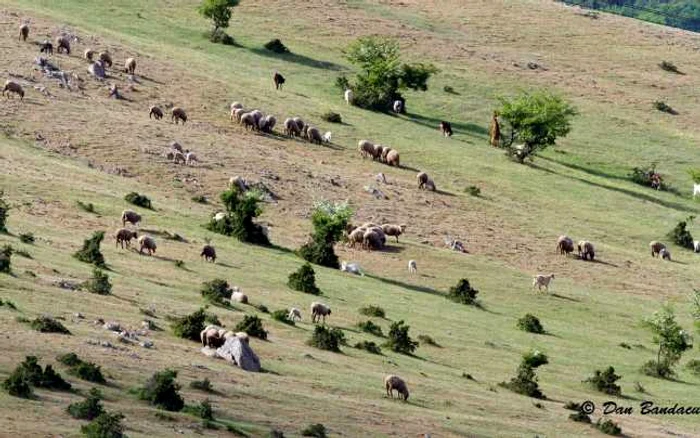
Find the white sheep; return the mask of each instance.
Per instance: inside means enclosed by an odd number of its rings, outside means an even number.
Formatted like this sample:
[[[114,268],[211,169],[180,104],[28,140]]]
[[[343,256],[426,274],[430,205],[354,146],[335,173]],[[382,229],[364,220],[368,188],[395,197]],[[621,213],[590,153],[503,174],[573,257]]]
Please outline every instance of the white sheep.
[[[403,102],[400,100],[395,100],[393,104],[393,111],[396,113],[402,113],[403,111]]]
[[[315,323],[323,318],[323,323],[325,323],[325,317],[331,315],[331,311],[330,307],[324,304],[317,302],[313,302],[310,307],[312,316],[312,322]]]
[[[693,197],[698,196],[696,195],[700,194],[700,183],[695,183],[693,187]]]
[[[322,139],[325,143],[331,143],[332,134],[331,131],[328,131],[323,134]]]
[[[234,301],[243,304],[248,304],[249,300],[247,295],[239,291],[237,287],[234,287],[234,291],[231,296],[231,301]]]
[[[700,252],[700,241],[696,240],[693,243],[694,252],[696,253]]]
[[[342,260],[340,270],[343,272],[347,272],[353,274],[363,276],[358,263],[348,263]]]
[[[236,109],[240,109],[244,107],[243,106],[240,102],[234,101],[230,106],[230,110],[232,111]]]
[[[408,265],[408,269],[409,273],[413,274],[417,273],[417,264],[415,260],[409,260]]]
[[[533,277],[533,282],[532,286],[533,290],[537,285],[539,292],[544,287],[547,292],[549,291],[549,286],[551,282],[555,277],[554,273],[547,275],[537,275]]]
[[[351,89],[346,89],[344,94],[344,98],[346,102],[348,105],[352,105],[354,100],[354,94]]]
[[[301,311],[297,308],[291,308],[287,317],[289,320],[294,321],[297,319],[302,321]]]
[[[198,162],[198,159],[196,155],[192,152],[187,152],[185,155],[185,163],[187,166],[191,166],[194,165],[195,162]]]
[[[218,212],[213,216],[213,220],[217,222],[222,220],[226,217],[226,213],[222,212]]]

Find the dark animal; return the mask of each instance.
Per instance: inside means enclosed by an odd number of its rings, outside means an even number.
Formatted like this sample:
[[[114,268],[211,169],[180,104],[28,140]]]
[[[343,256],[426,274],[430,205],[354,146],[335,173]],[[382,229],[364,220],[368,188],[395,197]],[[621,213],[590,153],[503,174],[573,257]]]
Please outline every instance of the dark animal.
[[[445,137],[449,137],[453,135],[452,126],[451,128],[451,123],[446,121],[441,121],[439,127],[439,128],[441,132]]]
[[[19,38],[25,41],[27,40],[29,33],[29,26],[26,24],[22,24],[19,29]]]
[[[204,257],[205,260],[214,263],[216,259],[216,252],[213,246],[209,245],[205,245],[202,250],[200,256],[200,257]]]
[[[46,40],[40,44],[40,51],[41,53],[45,53],[53,55],[53,45],[50,41]]]
[[[285,79],[279,72],[275,72],[273,79],[275,86],[277,90],[281,89],[286,80]]]

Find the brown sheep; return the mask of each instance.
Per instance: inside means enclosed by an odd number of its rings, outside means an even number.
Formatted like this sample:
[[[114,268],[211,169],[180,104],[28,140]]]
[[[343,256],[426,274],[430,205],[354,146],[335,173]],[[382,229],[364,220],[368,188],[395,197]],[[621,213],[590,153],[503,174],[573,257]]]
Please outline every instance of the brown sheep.
[[[88,48],[84,51],[84,58],[90,62],[92,62],[95,53],[92,49]]]
[[[446,137],[451,137],[453,134],[451,123],[446,121],[441,121],[439,127],[440,130],[442,134]]]
[[[11,80],[7,80],[4,85],[2,92],[2,94],[9,98],[10,93],[14,93],[20,96],[20,99],[23,100],[25,93],[21,85]]]
[[[155,240],[149,236],[143,235],[138,238],[138,242],[140,246],[139,253],[143,254],[143,250],[146,249],[151,256],[156,253],[157,246]]]
[[[136,67],[136,62],[134,58],[128,58],[125,62],[125,73],[127,73],[131,75],[134,75]]]
[[[400,157],[398,151],[394,150],[391,150],[386,156],[386,164],[390,166],[400,167]]]
[[[384,248],[386,241],[386,236],[381,228],[371,228],[364,232],[363,239],[363,243],[364,247],[368,250],[380,250]]]
[[[241,119],[241,123],[245,128],[247,131],[250,127],[254,130],[255,130],[257,124],[254,115],[251,113],[247,113],[242,115]]]
[[[375,147],[373,143],[367,140],[360,140],[358,143],[358,149],[363,158],[369,157],[373,157],[374,155]]]
[[[141,221],[142,217],[137,213],[131,210],[125,210],[122,212],[121,219],[124,227],[126,224],[128,222],[135,226],[137,224]]]
[[[374,149],[372,156],[373,160],[381,160],[382,155],[384,148],[384,146],[379,144],[375,144]]]
[[[206,347],[217,348],[223,345],[225,340],[223,336],[220,335],[220,330],[216,328],[205,328],[200,334],[201,341],[203,346]]]
[[[40,45],[40,52],[42,53],[46,53],[52,55],[53,55],[53,45],[50,41],[46,40],[44,40]]]
[[[498,120],[498,112],[494,112],[492,118],[491,124],[489,130],[490,140],[490,144],[494,147],[499,147],[500,143],[500,126]]]
[[[396,390],[398,394],[402,397],[405,402],[409,396],[409,392],[406,384],[404,380],[399,377],[395,375],[389,375],[384,378],[384,383],[387,395],[389,397],[393,399],[393,391]]]
[[[118,230],[115,234],[115,239],[117,247],[121,245],[121,248],[124,249],[124,245],[126,242],[126,248],[130,248],[130,243],[132,239],[137,239],[138,235],[136,231],[132,231],[124,228]]]
[[[204,257],[205,261],[210,261],[215,264],[216,258],[216,252],[214,247],[210,245],[205,245],[202,250],[200,256],[200,257]]]
[[[27,23],[23,24],[19,27],[19,39],[21,39],[24,41],[26,41],[28,37],[29,33],[29,27]]]
[[[662,249],[666,249],[666,247],[663,243],[656,241],[652,241],[649,245],[651,252],[652,257],[655,257],[659,256]]]
[[[300,130],[299,130],[297,125],[293,119],[291,118],[287,118],[284,122],[284,129],[285,135],[289,136],[290,137],[298,136],[300,134]]]
[[[174,121],[177,125],[181,120],[183,124],[185,124],[188,118],[186,113],[182,108],[178,107],[173,107],[171,111],[171,121]]]
[[[71,48],[70,47],[70,43],[67,37],[63,36],[58,36],[55,41],[56,45],[56,50],[59,54],[63,50],[68,55],[70,55]]]
[[[323,144],[322,143],[322,139],[320,131],[317,128],[313,127],[309,127],[307,131],[307,135],[306,135],[308,139],[311,143],[316,143],[319,145]]]
[[[574,243],[572,239],[567,236],[563,235],[558,238],[557,245],[557,249],[561,255],[567,255],[574,251]]]
[[[161,120],[163,117],[163,112],[161,108],[157,106],[151,106],[149,110],[149,119],[153,117],[157,120]]]
[[[418,188],[420,189],[424,188],[425,184],[428,182],[429,178],[428,174],[424,172],[421,172],[416,175],[418,182]]]
[[[104,63],[107,67],[111,68],[113,64],[113,62],[111,56],[108,52],[100,52],[98,56],[98,59]]]
[[[395,236],[397,244],[399,241],[399,236],[405,232],[406,225],[384,224],[381,227],[384,233],[388,236]]]
[[[273,76],[273,80],[276,88],[277,90],[281,89],[286,80],[285,79],[280,73],[276,72],[275,72]]]
[[[579,257],[584,260],[588,260],[592,261],[594,260],[595,252],[594,246],[590,242],[586,241],[578,241],[578,249]]]
[[[380,161],[384,162],[385,164],[387,161],[387,157],[389,153],[393,151],[394,150],[388,147],[384,147],[382,151]]]

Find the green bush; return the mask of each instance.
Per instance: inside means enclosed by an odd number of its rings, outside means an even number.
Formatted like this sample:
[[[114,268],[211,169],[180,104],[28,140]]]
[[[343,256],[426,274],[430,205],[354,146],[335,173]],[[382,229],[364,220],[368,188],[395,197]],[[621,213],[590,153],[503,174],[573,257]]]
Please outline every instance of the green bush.
[[[169,411],[180,411],[184,406],[184,401],[179,393],[180,385],[176,383],[177,372],[173,370],[168,369],[156,373],[146,381],[145,385],[139,389],[138,394],[139,399],[148,401],[150,404]]]
[[[443,91],[449,94],[458,94],[452,86],[446,85],[443,87]]]
[[[548,364],[548,357],[543,353],[537,350],[536,350],[525,353],[523,356],[523,363],[532,368],[537,368],[543,365]]]
[[[325,121],[329,122],[330,123],[342,123],[342,118],[340,114],[335,112],[330,111],[321,115],[321,118]]]
[[[659,65],[660,68],[666,71],[678,74],[682,74],[676,65],[669,61],[665,61],[664,59]]]
[[[260,192],[255,190],[242,193],[237,188],[233,188],[226,191],[221,194],[221,199],[228,213],[220,220],[215,220],[213,217],[205,227],[210,231],[233,237],[243,242],[266,246],[271,245],[262,226],[254,222],[254,219],[263,212],[259,205],[262,200],[262,196]]]
[[[210,42],[219,44],[228,45],[232,46],[235,45],[235,41],[233,37],[232,37],[222,29],[214,29],[207,33],[208,38]]]
[[[206,312],[205,313],[205,317],[204,319],[205,323],[206,323],[219,326],[223,326],[223,325],[220,321],[217,315],[212,313]]]
[[[371,305],[370,306],[366,306],[359,309],[359,313],[366,316],[374,317],[385,318],[386,314],[384,309],[380,307]]]
[[[288,278],[288,287],[294,290],[315,295],[319,295],[322,293],[315,283],[315,274],[314,270],[310,264],[306,263],[300,267],[297,271],[290,274]]]
[[[587,423],[591,423],[591,419],[589,415],[579,410],[580,411],[570,414],[568,418],[573,421],[578,422]]]
[[[348,79],[344,74],[336,78],[335,86],[339,88],[344,91],[350,88],[350,83]]]
[[[71,353],[64,354],[57,357],[58,362],[69,367],[76,367],[84,362],[78,357],[76,353],[71,352]]]
[[[71,384],[67,382],[55,371],[51,365],[46,365],[43,372],[36,356],[27,356],[24,362],[17,366],[16,368],[4,384],[7,390],[13,395],[17,394],[21,397],[29,397],[31,394],[31,389],[27,392],[25,385],[30,385],[34,387],[61,390],[71,390]]]
[[[681,221],[668,233],[668,237],[677,245],[689,249],[693,249],[693,237],[687,229],[688,224],[691,223],[694,218],[695,217],[691,216],[685,220]]]
[[[104,238],[104,231],[97,231],[99,232],[94,232],[92,236],[84,241],[82,249],[75,253],[74,257],[83,262],[93,264],[100,268],[105,268],[106,266],[104,257],[100,251],[100,244]]]
[[[3,389],[7,391],[9,395],[22,398],[31,398],[33,395],[33,390],[31,386],[29,381],[20,373],[15,370],[3,383]]]
[[[112,285],[109,279],[109,276],[101,270],[97,268],[93,269],[93,274],[92,278],[84,282],[80,287],[89,291],[89,292],[101,295],[109,295],[112,290]]]
[[[608,435],[617,436],[621,435],[622,431],[618,424],[609,419],[603,420],[601,417],[596,423],[596,428],[603,433]]]
[[[280,39],[273,39],[265,44],[264,47],[267,50],[280,54],[288,53],[290,52],[288,48],[282,43]]]
[[[207,300],[213,303],[226,304],[225,300],[230,299],[233,291],[226,280],[222,279],[216,279],[206,282],[204,282],[201,291],[201,295]]]
[[[608,395],[619,396],[621,395],[621,387],[614,383],[622,377],[615,374],[615,370],[611,365],[607,369],[601,372],[600,370],[595,370],[594,375],[584,381],[589,384],[597,390]]]
[[[576,402],[570,401],[569,401],[565,403],[564,408],[570,410],[576,411],[580,411],[581,409],[581,404]]]
[[[279,310],[273,311],[271,315],[273,319],[283,323],[286,324],[294,326],[295,322],[292,320],[288,318],[289,314],[289,310],[287,309],[281,309]]]
[[[382,355],[380,346],[375,343],[371,341],[363,341],[355,344],[354,348],[365,350],[373,354]]]
[[[84,203],[80,201],[76,202],[79,208],[86,212],[90,213],[97,214],[95,207],[92,203]]]
[[[124,196],[125,201],[134,205],[144,208],[148,209],[152,209],[152,205],[151,201],[147,196],[139,194],[135,192],[131,192]]]
[[[477,197],[479,197],[481,194],[481,190],[479,187],[472,185],[471,185],[464,190],[472,196]]]
[[[311,338],[308,343],[312,346],[322,350],[326,350],[336,352],[340,352],[340,345],[345,342],[345,335],[339,328],[328,328],[322,325],[316,325]]]
[[[464,279],[460,279],[456,286],[450,288],[448,295],[448,298],[456,302],[468,305],[479,305],[476,298],[479,291],[471,287],[469,281],[463,278]]]
[[[663,176],[656,170],[657,163],[653,162],[645,167],[634,167],[628,177],[633,182],[642,186],[655,188],[661,190],[668,190],[668,186],[664,182]]]
[[[83,380],[84,380],[96,383],[106,383],[106,380],[103,375],[101,371],[101,367],[91,362],[82,362],[75,367],[76,368],[71,369],[71,373]]]
[[[301,433],[302,436],[320,438],[327,438],[327,432],[325,426],[322,424],[313,424],[306,427]]]
[[[126,435],[123,434],[124,428],[120,421],[125,417],[120,413],[116,413],[112,414],[104,412],[90,422],[89,424],[81,426],[81,433],[87,438],[126,438]]]
[[[31,233],[24,233],[19,235],[19,238],[22,243],[28,244],[32,244],[35,242],[35,238],[33,234]]]
[[[358,328],[364,332],[372,334],[379,337],[383,337],[383,333],[381,328],[379,325],[375,324],[370,320],[362,321],[357,324]]]
[[[192,415],[194,415],[205,420],[212,421],[214,420],[213,413],[213,409],[211,403],[207,398],[205,400],[196,405],[190,405],[185,407],[184,411]]]
[[[9,308],[13,310],[17,310],[17,308],[15,304],[11,301],[7,300],[4,301],[0,300],[0,306],[6,306]]]
[[[0,189],[0,233],[7,233],[7,227],[6,229],[8,214],[10,207],[6,200],[5,202],[4,195],[4,191]]]
[[[209,379],[207,378],[206,378],[202,380],[196,380],[189,383],[190,388],[195,389],[202,391],[211,393],[215,391]]]
[[[410,326],[406,325],[402,319],[401,321],[395,322],[391,324],[386,345],[387,347],[396,352],[406,354],[412,354],[418,346],[418,342],[412,340],[409,335]]]
[[[13,248],[9,245],[4,245],[0,252],[0,273],[7,273],[7,274],[11,273],[11,257],[13,252]]]
[[[235,326],[234,331],[247,333],[250,336],[256,337],[263,340],[267,340],[267,332],[268,331],[264,330],[262,320],[258,316],[254,315],[245,315],[243,320]]]
[[[105,412],[103,407],[100,401],[102,397],[100,391],[95,388],[92,388],[89,393],[86,399],[80,402],[76,402],[69,405],[66,410],[73,418],[87,420],[92,420]]]
[[[314,229],[310,241],[303,245],[298,251],[299,256],[311,263],[335,269],[340,267],[338,258],[334,251],[334,244],[340,240],[353,213],[347,202],[337,203],[333,203],[325,201],[316,202],[312,215],[312,222]]]
[[[262,313],[266,313],[264,314],[270,313],[268,307],[263,304],[259,304],[253,307],[255,307],[259,311]]]
[[[62,323],[58,321],[53,318],[46,316],[38,317],[31,321],[30,325],[32,329],[44,333],[55,333],[66,334],[70,335],[71,333]]]
[[[695,359],[690,361],[686,364],[686,368],[693,374],[697,376],[700,376],[700,360]]]
[[[204,309],[202,308],[193,313],[174,320],[172,324],[173,331],[176,336],[182,338],[196,341],[200,341],[200,333],[205,327],[205,321],[206,315]]]
[[[525,316],[519,319],[517,323],[517,327],[521,330],[528,332],[537,334],[541,334],[546,333],[538,318],[531,314],[526,314]]]
[[[519,394],[528,396],[533,398],[542,399],[546,398],[539,388],[536,375],[535,370],[524,361],[518,367],[516,376],[509,381],[501,383],[498,385]]]
[[[667,363],[663,361],[649,360],[643,365],[641,369],[642,373],[648,376],[660,378],[667,378],[672,377],[675,373],[671,366]]]
[[[660,310],[654,313],[652,317],[645,320],[644,323],[651,331],[653,335],[653,341],[659,345],[656,359],[648,362],[642,367],[645,374],[657,377],[670,377],[673,373],[673,366],[679,362],[684,352],[692,348],[691,339],[689,333],[682,329],[675,319],[675,315],[671,307],[665,306]]]
[[[61,375],[55,371],[51,365],[46,365],[43,372],[41,381],[34,386],[44,388],[60,390],[71,390],[72,385],[63,379]]]
[[[671,114],[676,114],[677,112],[670,106],[665,102],[660,100],[657,100],[653,102],[653,107],[659,111]]]

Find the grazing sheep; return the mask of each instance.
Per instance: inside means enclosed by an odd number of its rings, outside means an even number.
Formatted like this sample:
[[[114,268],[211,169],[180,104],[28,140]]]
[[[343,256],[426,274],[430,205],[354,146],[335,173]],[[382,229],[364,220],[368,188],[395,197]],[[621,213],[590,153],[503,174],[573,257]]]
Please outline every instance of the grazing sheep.
[[[256,127],[259,122],[264,116],[264,115],[261,111],[256,109],[256,110],[251,111],[250,114],[254,117],[255,123],[255,125]]]
[[[294,321],[297,319],[302,320],[301,311],[297,308],[291,308],[287,317],[289,320]]]
[[[393,111],[398,114],[403,113],[403,108],[404,104],[401,100],[397,100],[393,102]]]
[[[548,293],[549,289],[550,282],[555,278],[554,274],[549,275],[537,275],[533,277],[533,282],[532,286],[533,290],[537,285],[539,292],[544,287]]]
[[[375,147],[373,143],[367,140],[360,140],[358,143],[358,149],[363,158],[372,157],[374,156]]]
[[[340,270],[343,272],[347,272],[353,274],[363,276],[363,275],[358,264],[354,263],[348,263],[342,260]]]
[[[151,106],[149,110],[149,119],[153,117],[157,120],[161,120],[163,117],[163,112],[161,108],[157,106]]]
[[[429,178],[426,182],[424,186],[425,189],[431,191],[436,191],[436,186],[433,180]]]
[[[659,256],[663,259],[666,260],[671,261],[671,255],[670,251],[666,248],[662,248],[659,252]]]
[[[100,52],[98,56],[98,59],[104,63],[107,67],[111,68],[113,64],[113,62],[111,56],[108,52]]]
[[[196,162],[198,162],[198,159],[196,155],[192,152],[188,151],[185,155],[185,164],[188,166],[192,166]]]
[[[116,231],[115,236],[115,242],[116,240],[115,246],[120,246],[123,250],[125,242],[128,249],[130,246],[131,239],[137,239],[138,235],[136,231],[132,231],[125,228],[123,228]]]
[[[306,134],[307,139],[312,143],[317,143],[315,144],[321,145],[322,143],[322,137],[319,130],[315,127],[309,127]]]
[[[663,243],[656,241],[650,241],[649,245],[651,252],[652,257],[655,257],[660,255],[661,250],[666,248],[666,247]]]
[[[171,141],[169,145],[169,147],[173,150],[179,151],[180,152],[184,152],[184,150],[182,146],[176,141]]]
[[[331,311],[330,307],[324,304],[317,302],[313,302],[310,307],[312,316],[312,322],[315,323],[323,318],[323,322],[325,325],[325,317],[331,315]]]
[[[144,249],[148,250],[149,255],[153,255],[156,251],[157,247],[155,240],[151,236],[143,235],[138,238],[138,242],[140,246],[139,253],[142,254]]]
[[[218,222],[218,221],[222,220],[226,217],[226,213],[222,212],[218,212],[213,216],[213,220]]]
[[[188,118],[186,113],[182,108],[178,107],[173,107],[171,111],[171,121],[174,121],[177,125],[181,120],[183,124],[185,124]]]
[[[578,249],[579,257],[584,260],[588,260],[593,261],[595,256],[595,251],[594,247],[590,242],[586,241],[578,241]]]
[[[131,210],[124,210],[121,216],[121,220],[123,224],[124,227],[128,221],[131,225],[136,225],[141,221],[142,217],[137,213]]]
[[[361,227],[358,227],[349,233],[347,238],[349,247],[354,248],[356,244],[362,245],[364,240],[364,235],[367,230]]]
[[[92,63],[95,52],[92,49],[88,48],[84,50],[84,59]]]
[[[294,136],[298,136],[300,135],[300,131],[297,125],[293,119],[291,118],[287,118],[284,122],[284,129],[285,135],[292,137]]]
[[[420,189],[424,188],[425,185],[429,179],[429,178],[428,174],[424,172],[419,172],[416,177],[418,181],[418,188]]]
[[[174,151],[173,154],[173,160],[174,164],[181,164],[179,163],[185,164],[186,162],[186,158],[185,154],[179,151]]]
[[[24,41],[26,41],[28,37],[29,33],[29,25],[25,23],[19,27],[19,39],[21,39]]]
[[[286,80],[285,79],[279,72],[275,72],[273,76],[273,81],[277,90],[281,89]]]
[[[233,110],[232,117],[236,119],[237,122],[241,123],[242,116],[245,114],[246,114],[246,110],[242,108],[238,108]]]
[[[494,112],[492,118],[491,124],[489,129],[490,143],[493,147],[499,147],[501,134],[500,133],[500,126],[498,120],[498,112]]]
[[[363,239],[363,246],[368,250],[379,250],[383,249],[386,243],[386,237],[381,228],[371,228],[364,232]]]
[[[10,94],[13,93],[19,95],[21,100],[23,100],[25,93],[21,85],[11,80],[7,80],[4,84],[3,91],[2,89],[2,94],[9,98]]]
[[[387,156],[390,155],[388,154],[394,150],[388,147],[384,147],[381,153],[380,161],[386,163],[387,161]]]
[[[331,143],[332,134],[331,131],[328,131],[323,134],[322,139],[324,142],[328,144]]]
[[[125,73],[127,73],[131,75],[134,75],[136,67],[136,60],[133,58],[128,58],[125,62],[125,70],[124,68]]]
[[[100,61],[99,60],[92,63],[88,66],[88,73],[93,76],[94,76],[99,79],[103,79],[107,76],[106,75],[104,64]]]
[[[242,115],[241,120],[241,124],[245,127],[246,131],[250,128],[254,130],[256,129],[257,123],[255,118],[253,114],[251,113],[246,113]]]
[[[261,130],[268,133],[272,133],[277,121],[276,117],[272,115],[268,115],[261,119],[260,125],[261,129]]]
[[[216,259],[216,252],[214,247],[210,245],[205,245],[202,250],[200,256],[200,257],[204,257],[205,261],[209,261],[213,263],[215,263]]]
[[[409,273],[413,274],[417,273],[417,264],[415,260],[409,260],[408,265],[408,267]]]
[[[217,348],[223,345],[225,340],[220,333],[220,329],[213,327],[209,328],[209,326],[200,332],[200,336],[202,344],[205,347]]]
[[[248,304],[249,300],[247,295],[237,290],[237,288],[234,288],[234,291],[231,296],[231,301],[234,301],[243,304]]]
[[[451,137],[453,134],[451,123],[446,121],[441,121],[439,127],[440,130],[442,134],[446,137]]]
[[[384,224],[381,227],[384,233],[388,236],[395,236],[397,244],[399,241],[399,236],[405,232],[406,225]]]
[[[693,242],[693,248],[695,253],[696,253],[700,252],[700,241],[696,240],[694,241]]]
[[[400,167],[400,157],[398,151],[394,150],[391,150],[386,156],[386,164],[390,166]]]
[[[60,53],[64,50],[67,55],[70,55],[70,43],[67,37],[63,36],[58,36],[55,41],[56,45],[56,50],[59,54]]]
[[[372,155],[373,160],[381,160],[382,155],[385,148],[384,146],[379,144],[375,144],[374,149],[374,151]]]
[[[409,397],[409,392],[406,384],[404,380],[399,377],[395,375],[387,375],[384,379],[384,385],[386,390],[387,396],[393,399],[393,391],[396,390],[399,396],[406,402]]]
[[[243,106],[240,102],[234,101],[230,106],[230,110],[232,111],[236,109],[242,109],[243,107]]]
[[[299,132],[302,132],[304,128],[306,125],[304,121],[302,119],[298,117],[294,117],[292,120],[295,122],[298,128]]]
[[[567,236],[563,235],[558,238],[557,245],[557,249],[561,255],[567,255],[572,252],[573,252],[574,248],[574,243],[572,239]]]
[[[53,45],[50,41],[46,40],[44,40],[40,45],[40,51],[41,53],[45,53],[53,55],[54,50],[53,49]]]
[[[344,93],[344,98],[345,100],[348,105],[352,105],[354,101],[354,94],[351,89],[346,89]]]

